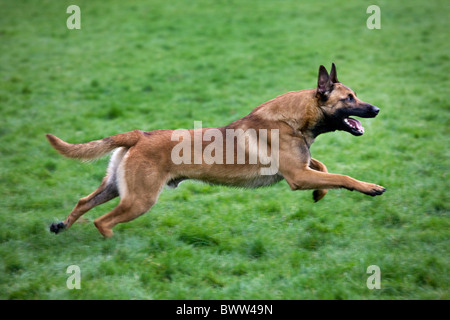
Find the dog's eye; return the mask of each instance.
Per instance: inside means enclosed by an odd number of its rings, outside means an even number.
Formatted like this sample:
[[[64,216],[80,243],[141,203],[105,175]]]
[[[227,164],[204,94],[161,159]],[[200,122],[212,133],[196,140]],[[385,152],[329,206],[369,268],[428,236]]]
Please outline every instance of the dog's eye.
[[[354,100],[354,98],[352,94],[349,94],[347,98],[348,103],[349,102],[353,102]]]

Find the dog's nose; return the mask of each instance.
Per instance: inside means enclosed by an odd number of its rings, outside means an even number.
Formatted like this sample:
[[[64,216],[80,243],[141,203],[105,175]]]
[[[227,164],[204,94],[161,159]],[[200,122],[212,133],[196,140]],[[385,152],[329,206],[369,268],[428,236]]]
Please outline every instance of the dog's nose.
[[[374,106],[372,108],[374,113],[377,115],[379,113],[380,109]]]

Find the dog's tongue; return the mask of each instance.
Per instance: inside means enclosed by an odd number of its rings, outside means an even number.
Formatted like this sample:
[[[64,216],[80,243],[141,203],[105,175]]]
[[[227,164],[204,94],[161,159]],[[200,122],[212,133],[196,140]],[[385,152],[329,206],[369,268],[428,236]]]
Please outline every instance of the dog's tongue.
[[[350,118],[348,118],[348,122],[349,122],[351,126],[357,129],[359,130],[357,131],[364,132],[364,128],[358,120]]]

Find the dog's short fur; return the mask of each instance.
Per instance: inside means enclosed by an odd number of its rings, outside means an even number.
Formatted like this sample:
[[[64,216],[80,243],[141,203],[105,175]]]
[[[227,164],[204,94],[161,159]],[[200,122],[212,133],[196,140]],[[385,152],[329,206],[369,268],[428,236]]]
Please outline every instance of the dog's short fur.
[[[48,140],[57,151],[67,157],[88,160],[100,157],[114,150],[106,175],[98,189],[88,196],[81,199],[65,221],[51,225],[50,230],[55,233],[68,228],[82,215],[89,210],[118,196],[121,198],[118,206],[108,213],[96,219],[94,223],[103,236],[108,237],[113,235],[112,229],[116,224],[132,220],[149,210],[156,202],[161,191],[165,185],[176,187],[181,180],[192,179],[204,181],[208,183],[242,187],[256,187],[270,185],[285,178],[292,190],[312,189],[314,201],[319,201],[332,188],[344,188],[358,191],[371,196],[381,195],[385,190],[382,186],[357,180],[348,176],[328,173],[326,166],[310,156],[309,148],[319,134],[337,130],[346,131],[356,136],[362,135],[364,130],[359,121],[348,117],[353,116],[368,118],[378,115],[379,109],[358,99],[354,91],[337,81],[336,69],[334,63],[329,75],[324,66],[320,66],[319,71],[317,88],[286,93],[262,104],[245,117],[237,120],[225,127],[217,128],[226,140],[225,129],[265,129],[270,130],[277,129],[279,133],[279,162],[277,171],[270,175],[261,175],[262,163],[250,164],[246,153],[246,164],[193,164],[175,164],[171,158],[171,152],[177,141],[171,141],[173,130],[158,130],[147,132],[137,130],[82,144],[69,144],[52,135],[47,135]],[[203,150],[211,143],[202,141]],[[194,130],[189,130],[190,135],[194,134]],[[269,140],[268,149],[272,148]]]

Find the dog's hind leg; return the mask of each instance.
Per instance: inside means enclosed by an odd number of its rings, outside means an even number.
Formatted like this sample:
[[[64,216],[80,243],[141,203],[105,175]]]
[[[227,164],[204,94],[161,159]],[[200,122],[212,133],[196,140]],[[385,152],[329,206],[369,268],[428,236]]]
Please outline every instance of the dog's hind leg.
[[[67,229],[80,217],[89,210],[114,198],[120,195],[117,186],[117,168],[128,150],[125,148],[119,148],[112,156],[108,168],[107,174],[98,188],[92,193],[86,197],[80,199],[75,207],[64,221],[57,223],[53,223],[50,227],[50,231],[56,234],[65,229]]]
[[[311,157],[309,166],[311,169],[327,173],[328,171],[325,165],[319,161],[315,159],[312,158]],[[313,198],[315,202],[317,202],[323,198],[326,194],[329,191],[326,189],[319,189],[313,191]]]
[[[85,213],[96,206],[106,202],[118,196],[119,194],[116,185],[112,183],[108,183],[108,177],[105,177],[101,185],[92,193],[86,197],[80,199],[75,207],[65,220],[61,222],[57,223],[53,223],[50,227],[50,232],[58,233],[64,229],[68,229],[75,221]]]
[[[152,164],[148,161],[141,161],[131,156],[124,159],[120,165],[117,174],[118,178],[117,183],[119,190],[121,200],[117,207],[108,213],[96,219],[94,223],[101,234],[106,237],[113,236],[112,228],[117,224],[130,221],[138,217],[148,211],[156,203],[160,193],[167,182],[169,175],[160,171],[158,165]]]
[[[120,201],[118,206],[108,213],[96,219],[94,222],[95,225],[99,231],[103,236],[108,238],[113,236],[112,228],[119,223],[127,222],[132,220],[138,217],[148,211],[156,202],[157,197],[153,197],[150,199],[144,199],[136,200],[129,198]]]

